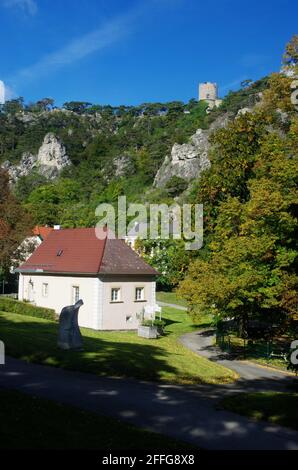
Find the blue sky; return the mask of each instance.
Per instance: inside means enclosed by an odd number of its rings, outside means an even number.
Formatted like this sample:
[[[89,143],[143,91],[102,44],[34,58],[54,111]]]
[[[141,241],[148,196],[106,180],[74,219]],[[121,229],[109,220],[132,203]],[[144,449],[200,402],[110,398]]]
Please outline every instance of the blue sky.
[[[145,102],[179,100],[186,101],[197,96],[198,81],[217,81],[222,97],[231,89],[237,89],[241,81],[248,78],[256,79],[279,69],[284,46],[296,31],[297,23],[298,3],[292,0],[252,0],[248,2],[232,0],[146,0],[0,0],[0,35],[1,47],[0,78],[8,85],[11,95],[23,96],[27,102],[46,97],[53,97],[58,105],[71,100],[84,100],[96,103],[117,105],[122,104],[139,104]]]

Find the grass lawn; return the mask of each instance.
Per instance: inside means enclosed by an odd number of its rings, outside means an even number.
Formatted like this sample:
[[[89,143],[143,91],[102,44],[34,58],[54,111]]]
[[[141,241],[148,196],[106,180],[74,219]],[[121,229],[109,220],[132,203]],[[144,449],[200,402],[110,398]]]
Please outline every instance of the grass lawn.
[[[275,424],[292,428],[298,430],[298,393],[268,392],[259,392],[255,393],[246,393],[238,394],[234,396],[226,397],[220,402],[224,409],[259,420],[268,421]]]
[[[253,357],[251,358],[248,357],[247,359],[258,364],[270,366],[286,371],[289,369],[287,369],[288,363],[282,359],[276,358],[269,358],[268,360],[265,358],[257,358]]]
[[[163,317],[167,323],[165,336],[150,340],[138,337],[136,332],[102,332],[82,328],[85,351],[80,352],[59,350],[56,345],[57,341],[58,323],[33,317],[4,312],[0,312],[0,331],[1,339],[5,344],[7,354],[28,361],[92,373],[99,375],[107,375],[119,377],[133,377],[141,379],[181,384],[211,383],[228,383],[234,381],[237,377],[236,373],[222,366],[197,355],[183,346],[178,340],[179,336],[198,327],[192,325],[190,318],[185,312],[166,307],[163,310]]]
[[[158,291],[160,292],[156,292],[156,300],[159,301],[174,304],[187,307],[187,302],[183,299],[181,299],[177,298],[177,296],[175,292],[168,292]]]
[[[231,351],[238,355],[240,359],[245,359],[254,362],[258,364],[270,366],[283,370],[287,370],[288,362],[280,357],[266,357],[267,353],[267,343],[264,341],[254,341],[254,343],[249,346],[244,347],[244,340],[238,337],[234,334],[230,334],[229,337],[230,337]]]
[[[146,431],[135,427],[112,418],[104,417],[63,404],[14,391],[0,389],[0,402],[6,406],[0,406],[0,449],[98,449],[191,449],[191,446],[159,434]]]

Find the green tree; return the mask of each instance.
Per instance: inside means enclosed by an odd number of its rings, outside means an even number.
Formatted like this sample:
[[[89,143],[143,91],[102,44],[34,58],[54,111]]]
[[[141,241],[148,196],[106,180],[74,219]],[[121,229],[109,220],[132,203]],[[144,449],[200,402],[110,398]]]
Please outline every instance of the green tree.
[[[188,186],[188,182],[184,179],[183,178],[176,176],[172,176],[167,182],[165,186],[165,188],[168,194],[173,197],[177,196],[183,192]]]
[[[212,168],[198,181],[197,192],[193,192],[194,201],[205,203],[205,222],[208,244],[206,257],[200,256],[191,264],[187,275],[180,285],[180,292],[188,301],[192,314],[196,317],[207,311],[220,318],[235,318],[239,321],[240,333],[245,336],[249,318],[260,318],[271,323],[276,321],[286,326],[297,312],[297,218],[298,196],[296,184],[297,178],[297,140],[298,120],[294,108],[290,103],[290,80],[282,75],[273,74],[269,81],[269,88],[264,93],[263,102],[254,111],[238,118],[225,129],[217,131],[213,137]],[[278,114],[277,107],[287,114],[287,127],[276,118]]]
[[[37,101],[36,105],[42,110],[45,111],[47,111],[53,108],[54,103],[54,99],[50,98],[44,98],[42,99]]]
[[[146,261],[158,271],[159,275],[157,279],[158,287],[164,290],[171,290],[178,285],[179,282],[184,278],[190,262],[193,256],[193,252],[185,250],[185,244],[183,240],[172,240],[174,239],[163,240],[159,239],[153,240],[148,239],[144,240],[137,240],[136,248]]]
[[[2,110],[4,113],[11,114],[15,114],[19,112],[23,111],[24,107],[24,101],[23,97],[20,97],[18,98],[6,101],[2,106]]]
[[[286,46],[286,48],[285,52],[283,56],[283,61],[284,65],[289,66],[296,66],[298,63],[298,35],[296,34],[295,34],[290,41]]]
[[[32,191],[27,200],[26,206],[33,216],[35,223],[47,225],[61,224],[66,212],[69,212],[71,206],[77,204],[80,200],[80,193],[81,189],[79,183],[70,179],[60,179],[58,181],[41,186]],[[69,217],[68,219],[68,225],[70,224]],[[75,227],[75,222],[72,223]]]
[[[85,112],[92,104],[88,102],[80,101],[73,101],[69,102],[65,102],[63,105],[63,107],[67,110],[72,111],[75,113],[81,114]]]

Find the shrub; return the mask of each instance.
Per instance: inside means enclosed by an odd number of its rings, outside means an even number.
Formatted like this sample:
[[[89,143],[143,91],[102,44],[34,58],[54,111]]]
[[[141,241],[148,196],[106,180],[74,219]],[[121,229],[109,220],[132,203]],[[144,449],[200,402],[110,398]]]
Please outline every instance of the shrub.
[[[157,319],[153,321],[153,325],[158,327],[159,328],[163,329],[165,327],[166,323],[164,320],[159,320]]]
[[[172,176],[168,181],[165,186],[165,188],[168,194],[174,197],[175,196],[179,195],[181,192],[185,191],[188,186],[188,182],[184,179],[178,176]]]
[[[167,323],[163,320],[157,320],[159,319],[153,320],[149,320],[143,320],[142,322],[142,326],[156,327],[159,335],[163,335],[164,333],[164,328],[166,324]]]
[[[157,327],[158,334],[160,335],[164,335],[164,330],[166,323],[164,320],[161,320],[157,319],[153,321],[153,325]]]
[[[0,299],[0,311],[16,313],[17,314],[26,315],[34,317],[37,317],[50,320],[56,320],[56,312],[52,309],[40,307],[35,306],[27,302],[23,302],[4,297],[0,298]]]
[[[143,325],[141,326],[145,326],[149,327],[154,326],[153,324],[153,320],[147,319],[148,320],[143,320],[141,324]]]

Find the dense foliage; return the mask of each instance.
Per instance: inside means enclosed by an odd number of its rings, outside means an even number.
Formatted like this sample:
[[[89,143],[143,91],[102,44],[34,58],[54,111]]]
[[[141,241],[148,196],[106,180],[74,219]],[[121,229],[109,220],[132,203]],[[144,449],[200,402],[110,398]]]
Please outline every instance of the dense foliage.
[[[292,79],[283,74],[273,74],[268,81],[268,88],[263,94],[262,102],[257,105],[252,113],[247,113],[236,118],[227,128],[217,131],[213,137],[213,149],[211,155],[212,166],[192,189],[192,201],[204,202],[205,228],[208,244],[206,257],[200,256],[190,265],[188,274],[181,284],[180,292],[189,302],[193,315],[197,316],[207,311],[221,318],[235,318],[239,320],[241,334],[245,336],[249,319],[261,319],[270,323],[285,324],[291,322],[297,312],[297,216],[298,200],[297,193],[298,119],[297,112],[290,100]]]
[[[15,253],[19,245],[30,232],[32,225],[32,221],[30,216],[26,210],[21,205],[10,191],[8,177],[7,173],[0,168],[0,279],[7,275],[9,271],[11,263],[11,258],[15,257]]]
[[[116,202],[118,195],[125,194],[130,201],[162,202],[174,198],[186,189],[186,182],[176,178],[172,179],[163,190],[152,190],[153,179],[162,162],[174,143],[184,143],[199,128],[206,128],[221,114],[227,111],[232,114],[258,100],[258,94],[265,87],[266,79],[245,86],[238,92],[230,92],[224,100],[221,108],[206,115],[206,103],[192,99],[186,104],[180,102],[158,103],[146,103],[139,106],[121,106],[117,107],[96,105],[84,102],[67,102],[60,108],[55,108],[52,98],[44,98],[35,103],[25,104],[23,98],[13,99],[0,107],[0,163],[8,160],[15,164],[19,162],[24,152],[36,153],[46,133],[52,132],[61,139],[73,164],[62,172],[61,177],[53,182],[49,182],[35,171],[27,176],[19,178],[14,190],[16,197],[25,204],[33,216],[35,223],[46,224],[59,223],[65,227],[90,226],[95,223],[94,210],[100,202]],[[125,158],[125,164],[119,173],[115,172],[115,164]]]
[[[54,222],[69,226],[93,225],[94,221],[94,209],[101,202],[114,202],[119,194],[126,194],[130,200],[144,198],[144,193],[150,189],[157,170],[175,142],[185,142],[195,131],[199,127],[206,127],[206,103],[192,100],[186,105],[181,102],[159,103],[149,103],[134,107],[121,106],[117,107],[93,105],[82,102],[65,103],[62,109],[53,108],[53,101],[46,98],[33,105],[25,105],[23,99],[10,100],[2,106],[0,117],[0,163],[6,160],[17,164],[24,152],[36,153],[46,133],[53,132],[62,140],[73,165],[65,169],[60,179],[50,183],[35,172],[25,177],[20,178],[14,190],[17,197],[27,204],[36,222],[52,224]],[[115,165],[120,158],[127,160],[124,166],[117,175]]]

